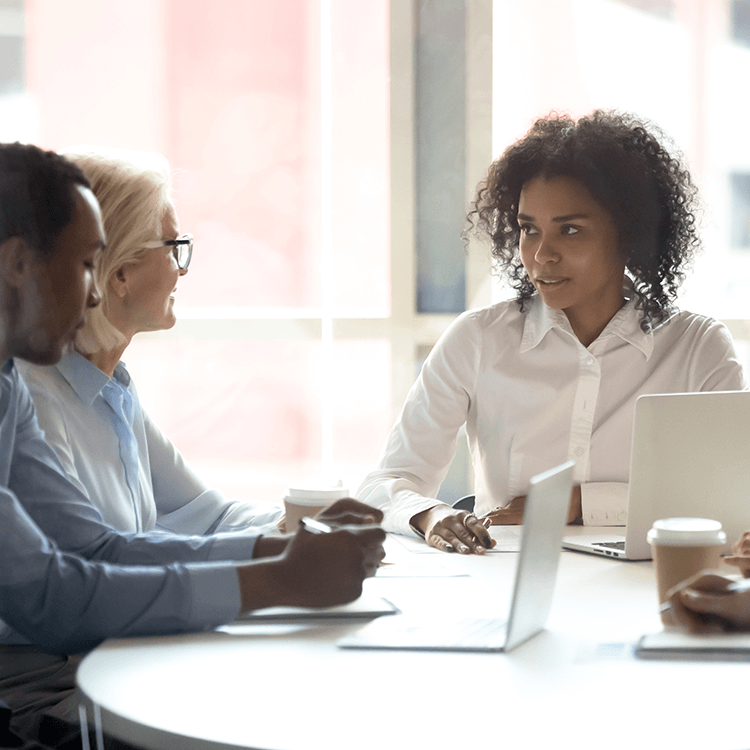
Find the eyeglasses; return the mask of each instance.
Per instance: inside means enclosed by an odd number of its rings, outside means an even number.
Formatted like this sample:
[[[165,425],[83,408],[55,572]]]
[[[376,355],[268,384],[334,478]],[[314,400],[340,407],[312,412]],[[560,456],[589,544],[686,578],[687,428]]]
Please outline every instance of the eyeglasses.
[[[144,243],[143,248],[155,248],[167,246],[172,247],[172,252],[179,268],[182,270],[187,270],[191,260],[193,248],[193,235],[188,233],[174,240],[156,241]]]

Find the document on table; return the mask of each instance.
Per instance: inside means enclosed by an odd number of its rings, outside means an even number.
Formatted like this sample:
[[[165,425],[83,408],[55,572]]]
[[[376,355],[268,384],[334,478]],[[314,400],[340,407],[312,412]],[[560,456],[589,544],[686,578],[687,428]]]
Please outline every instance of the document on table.
[[[518,552],[520,548],[520,538],[522,526],[490,526],[489,531],[490,535],[496,542],[496,546],[486,552],[488,553]],[[427,544],[423,539],[394,533],[393,538],[399,542],[408,551],[415,554],[445,554],[445,553]]]
[[[252,611],[239,616],[235,623],[265,622],[269,621],[284,622],[329,619],[368,618],[388,614],[398,613],[399,609],[389,601],[379,596],[364,593],[356,600],[347,604],[332,607],[322,608],[292,607],[271,607]]]

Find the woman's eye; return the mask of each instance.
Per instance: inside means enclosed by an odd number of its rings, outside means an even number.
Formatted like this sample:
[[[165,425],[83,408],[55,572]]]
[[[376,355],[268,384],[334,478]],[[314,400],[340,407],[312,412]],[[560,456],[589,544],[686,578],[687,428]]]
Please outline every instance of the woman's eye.
[[[563,225],[561,228],[561,234],[566,235],[570,235],[578,233],[579,229],[577,227],[570,225]]]
[[[522,224],[520,227],[521,234],[526,235],[536,234],[537,232],[536,228],[531,225],[526,224]]]

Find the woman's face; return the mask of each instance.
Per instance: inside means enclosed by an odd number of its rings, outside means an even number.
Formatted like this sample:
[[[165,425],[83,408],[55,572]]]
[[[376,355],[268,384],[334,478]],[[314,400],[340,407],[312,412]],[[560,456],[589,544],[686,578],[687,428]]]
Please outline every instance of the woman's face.
[[[126,319],[125,324],[130,334],[147,331],[165,330],[175,326],[176,318],[173,310],[177,281],[188,271],[179,269],[171,245],[148,249],[145,256],[136,263],[126,264],[121,270],[127,284],[126,296],[123,300],[123,312]],[[178,238],[178,224],[175,212],[171,207],[163,219],[161,237],[155,238],[161,240],[172,240]]]
[[[625,264],[619,249],[617,226],[611,216],[591,195],[585,186],[577,180],[565,177],[544,178],[538,177],[526,182],[520,193],[518,219],[520,230],[520,257],[527,274],[547,306],[565,312],[576,334],[585,346],[592,342],[623,304],[623,287]]]

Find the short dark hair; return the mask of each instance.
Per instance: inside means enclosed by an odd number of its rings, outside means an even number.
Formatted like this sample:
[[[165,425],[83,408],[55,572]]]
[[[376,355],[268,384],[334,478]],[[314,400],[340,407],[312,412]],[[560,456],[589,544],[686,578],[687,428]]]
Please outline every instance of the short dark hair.
[[[35,251],[42,255],[52,254],[55,240],[73,218],[75,203],[74,185],[90,188],[90,183],[79,168],[56,153],[16,142],[0,144],[0,244],[13,237],[20,237]]]
[[[582,183],[601,206],[610,214],[617,228],[619,247],[634,283],[637,309],[641,310],[641,327],[646,331],[668,318],[687,267],[700,247],[696,225],[697,191],[686,168],[665,148],[666,137],[658,127],[626,113],[604,110],[597,110],[577,121],[557,113],[538,119],[526,135],[512,145],[490,166],[487,178],[480,186],[468,217],[469,226],[466,233],[489,236],[497,269],[510,280],[522,309],[535,290],[520,261],[518,250],[520,235],[517,217],[520,194],[524,184],[536,177],[569,177]]]

